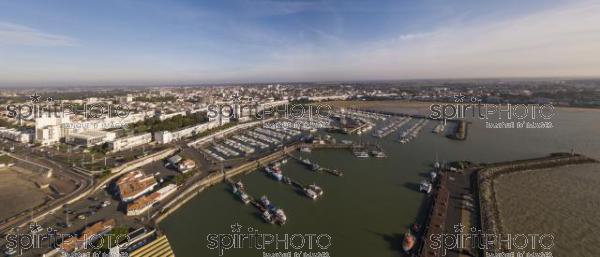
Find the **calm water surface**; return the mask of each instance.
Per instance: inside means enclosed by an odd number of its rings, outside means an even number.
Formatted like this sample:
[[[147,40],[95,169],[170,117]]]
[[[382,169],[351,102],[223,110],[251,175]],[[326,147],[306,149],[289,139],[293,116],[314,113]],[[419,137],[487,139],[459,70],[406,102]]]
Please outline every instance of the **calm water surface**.
[[[543,156],[553,152],[574,150],[596,158],[600,158],[600,112],[561,110],[552,120],[555,127],[551,129],[486,129],[480,120],[470,126],[467,142],[454,141],[430,132],[435,124],[431,121],[416,140],[404,145],[396,142],[397,132],[378,140],[368,135],[362,136],[362,141],[371,141],[382,145],[388,155],[387,159],[357,159],[348,150],[319,150],[307,155],[325,167],[336,168],[345,172],[344,177],[336,177],[326,174],[314,173],[291,160],[283,168],[284,173],[294,179],[304,183],[315,182],[325,190],[325,196],[317,201],[312,201],[296,192],[292,187],[277,182],[265,176],[263,172],[256,172],[237,178],[245,182],[248,192],[255,197],[267,195],[273,203],[287,211],[288,223],[282,227],[263,223],[253,207],[244,205],[234,198],[226,185],[218,185],[202,193],[159,225],[167,235],[177,256],[217,256],[218,252],[207,248],[207,234],[231,233],[230,225],[238,223],[245,229],[258,229],[260,233],[287,234],[303,233],[312,234],[330,234],[333,245],[327,250],[331,256],[402,256],[399,249],[401,235],[418,216],[418,209],[423,196],[414,189],[428,170],[437,153],[440,160],[469,160],[477,162],[492,162]],[[243,257],[262,256],[262,251],[250,249],[226,250],[224,256],[239,256]],[[359,140],[358,136],[335,135],[338,137]],[[581,175],[600,178],[598,172]],[[592,238],[598,243],[598,234]],[[584,213],[591,216],[598,213]],[[572,230],[581,229],[573,226]]]

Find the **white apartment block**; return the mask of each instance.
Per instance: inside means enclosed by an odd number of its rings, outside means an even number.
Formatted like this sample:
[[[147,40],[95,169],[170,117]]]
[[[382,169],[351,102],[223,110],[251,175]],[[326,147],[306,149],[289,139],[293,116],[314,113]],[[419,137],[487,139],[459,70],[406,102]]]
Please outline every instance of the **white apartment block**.
[[[152,141],[152,134],[150,133],[142,133],[144,134],[135,135],[116,139],[112,142],[110,142],[110,145],[113,152],[115,152],[133,148],[134,147],[149,143]]]
[[[159,131],[154,133],[154,138],[157,143],[161,144],[165,144],[169,143],[173,141],[184,139],[203,132],[220,126],[219,120],[214,120],[208,122],[184,128],[173,132],[169,131]]]
[[[76,145],[80,145],[84,146],[89,147],[102,144],[106,142],[111,142],[116,139],[116,135],[114,132],[102,131],[84,131],[86,132],[72,133],[66,136],[65,141],[70,144]]]
[[[51,145],[60,141],[61,138],[65,137],[68,133],[68,125],[70,121],[68,116],[61,117],[40,117],[35,119],[35,135],[34,140],[35,142],[45,146],[47,145]]]

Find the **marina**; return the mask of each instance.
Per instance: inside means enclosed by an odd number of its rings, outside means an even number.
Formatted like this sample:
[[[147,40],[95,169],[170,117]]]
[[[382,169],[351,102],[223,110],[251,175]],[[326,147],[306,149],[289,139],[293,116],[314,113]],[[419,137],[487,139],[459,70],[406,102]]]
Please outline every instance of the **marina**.
[[[379,144],[389,158],[356,158],[350,151],[352,144],[311,144],[310,161],[325,167],[335,167],[345,172],[342,181],[332,176],[319,176],[319,172],[308,172],[308,167],[297,160],[285,163],[284,174],[299,181],[314,181],[327,190],[327,196],[319,200],[318,205],[306,200],[306,196],[299,197],[297,190],[291,190],[287,184],[280,182],[280,186],[271,179],[266,179],[262,169],[243,175],[244,183],[252,187],[253,195],[267,195],[269,200],[284,208],[288,217],[285,227],[286,231],[298,231],[319,232],[323,222],[327,223],[327,231],[337,243],[331,250],[332,254],[350,256],[400,256],[405,233],[409,228],[416,240],[412,251],[421,250],[422,238],[425,232],[424,218],[429,213],[421,208],[425,199],[433,199],[438,195],[434,186],[429,196],[419,191],[419,182],[425,178],[439,183],[445,179],[438,174],[434,179],[430,172],[435,165],[432,161],[432,146],[443,160],[461,160],[467,151],[472,160],[491,162],[544,155],[548,149],[557,149],[551,142],[542,141],[542,145],[531,146],[525,145],[517,149],[512,148],[525,137],[539,137],[540,131],[530,131],[518,138],[510,131],[499,131],[498,136],[491,139],[481,127],[473,125],[470,130],[469,140],[457,145],[452,141],[432,133],[421,134],[419,140],[407,148],[390,140],[366,142],[371,145]],[[230,225],[236,222],[254,226],[263,222],[263,218],[257,214],[256,208],[239,208],[240,198],[232,198],[230,194],[223,194],[224,186],[216,184],[213,189],[206,190],[160,224],[174,243],[174,249],[184,256],[192,256],[199,252],[210,256],[212,252],[195,246],[177,235],[177,231],[183,231],[190,228],[186,224],[192,224],[207,231],[226,232]],[[331,214],[342,209],[350,209],[357,202],[369,202],[369,208],[359,208],[343,216]],[[360,142],[357,136],[332,134],[340,142]],[[201,207],[218,201],[221,207],[208,213]],[[282,233],[269,226],[258,226],[264,233]],[[354,244],[369,244],[369,250],[362,250],[347,246]],[[289,152],[306,160],[306,154],[299,151],[299,146]],[[248,256],[256,253],[252,251],[244,251],[230,256]],[[377,219],[364,219],[373,216],[372,209],[378,209]],[[412,229],[416,221],[420,224],[417,234]],[[370,188],[361,194],[352,193],[366,187]],[[558,131],[559,135],[569,135],[568,130]],[[450,183],[450,177],[461,180],[458,173],[447,178]],[[200,212],[205,221],[196,219]],[[319,223],[314,225],[314,219],[319,219]],[[379,175],[373,176],[372,171],[376,171]],[[194,248],[194,253],[185,250]],[[496,148],[488,148],[493,143]],[[232,213],[231,209],[240,210]],[[286,158],[292,158],[286,153]],[[347,199],[351,194],[352,200]]]
[[[307,158],[303,158],[290,154],[289,153],[289,157],[295,160],[299,163],[303,165],[311,171],[318,172],[325,172],[330,174],[336,176],[340,177],[343,176],[343,172],[336,169],[324,168],[314,161],[312,161]]]
[[[400,133],[400,135],[398,141],[403,144],[405,144],[416,138],[424,127],[427,125],[428,121],[427,119],[420,119],[410,127],[404,131]]]
[[[384,125],[372,133],[372,137],[373,136],[377,138],[381,138],[385,137],[401,128],[403,126],[412,120],[412,118],[408,117],[394,117],[390,122]]]

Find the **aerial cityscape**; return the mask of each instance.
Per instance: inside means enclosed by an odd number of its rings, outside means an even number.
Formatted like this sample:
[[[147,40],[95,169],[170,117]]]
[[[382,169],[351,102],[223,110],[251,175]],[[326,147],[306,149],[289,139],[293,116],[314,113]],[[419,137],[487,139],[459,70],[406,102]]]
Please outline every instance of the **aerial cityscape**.
[[[600,256],[600,187],[600,15],[600,3],[589,1],[378,1],[250,1],[51,1],[0,2],[0,256],[230,256],[297,257],[362,256],[512,256]]]

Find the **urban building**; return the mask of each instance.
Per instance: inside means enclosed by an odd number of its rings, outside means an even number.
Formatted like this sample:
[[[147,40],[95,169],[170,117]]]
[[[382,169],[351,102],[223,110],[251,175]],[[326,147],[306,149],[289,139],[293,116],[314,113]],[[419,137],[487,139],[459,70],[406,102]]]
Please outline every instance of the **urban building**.
[[[64,116],[62,117],[40,117],[35,119],[35,142],[45,146],[54,144],[58,142],[68,134],[68,129],[70,122],[69,116]]]
[[[111,141],[110,144],[111,151],[115,152],[133,148],[134,147],[149,143],[152,141],[152,134],[150,133],[145,133],[141,134],[135,135],[115,139],[112,143]]]
[[[64,240],[59,246],[59,248],[68,253],[72,253],[81,249],[85,249],[89,244],[99,239],[104,235],[109,232],[115,227],[116,223],[114,219],[108,219],[110,220],[100,221],[88,227],[81,233],[79,237],[72,237]]]
[[[193,160],[189,159],[185,159],[177,164],[177,170],[182,173],[186,173],[196,167],[196,163]]]
[[[23,143],[31,143],[33,140],[34,135],[32,132],[20,131],[13,128],[10,128],[0,127],[0,138],[8,139],[16,142]]]
[[[166,186],[149,195],[140,197],[136,200],[127,206],[127,216],[133,216],[140,215],[144,213],[150,209],[156,203],[162,200],[176,191],[177,186],[173,184],[170,184]]]
[[[96,145],[100,145],[107,142],[111,142],[115,140],[116,136],[115,132],[101,131],[96,131],[90,130],[92,131],[87,131],[76,133],[71,133],[65,138],[65,142],[71,144],[75,145],[79,145],[87,147],[95,146]]]
[[[152,191],[157,184],[156,179],[152,176],[148,176],[144,174],[141,171],[137,170],[128,173],[121,177],[116,183],[119,190],[119,196],[123,202],[128,202],[132,201],[145,194]]]
[[[198,134],[217,127],[221,125],[218,120],[214,120],[208,122],[188,127],[178,130],[172,132],[168,131],[159,131],[154,133],[154,137],[155,141],[159,144],[166,144],[175,141],[190,137],[196,134]]]

